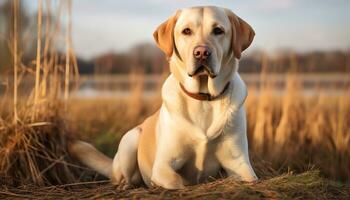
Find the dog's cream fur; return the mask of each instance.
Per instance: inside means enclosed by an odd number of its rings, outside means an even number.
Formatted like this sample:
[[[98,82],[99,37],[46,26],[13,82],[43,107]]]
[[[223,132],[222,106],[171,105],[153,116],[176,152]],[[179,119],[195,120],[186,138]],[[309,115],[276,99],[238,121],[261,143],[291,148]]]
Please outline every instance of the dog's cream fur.
[[[162,105],[160,109],[142,123],[124,135],[119,145],[118,151],[113,161],[97,151],[94,147],[84,142],[78,141],[69,143],[69,151],[85,164],[118,183],[124,182],[131,185],[136,185],[142,182],[149,186],[153,184],[170,189],[177,189],[204,181],[211,177],[217,177],[221,170],[227,175],[243,181],[253,181],[257,179],[249,161],[246,131],[246,115],[243,106],[247,93],[245,85],[237,72],[238,68],[238,60],[241,56],[241,52],[251,44],[254,36],[254,31],[247,23],[238,17],[229,10],[211,6],[205,7],[194,7],[181,10],[158,27],[154,34],[155,39],[158,45],[165,53],[169,59],[171,74],[165,82],[162,88]],[[217,76],[213,78],[206,76],[188,76],[195,70],[193,50],[196,45],[206,45],[211,49],[212,53],[208,64]],[[229,86],[226,92],[217,99],[210,101],[202,101],[192,98],[184,93],[180,88],[180,82],[190,93],[207,93],[216,96],[220,94],[229,81]],[[213,27],[221,28],[225,33],[217,35],[213,34]],[[192,31],[190,35],[183,35],[184,28],[188,28]]]

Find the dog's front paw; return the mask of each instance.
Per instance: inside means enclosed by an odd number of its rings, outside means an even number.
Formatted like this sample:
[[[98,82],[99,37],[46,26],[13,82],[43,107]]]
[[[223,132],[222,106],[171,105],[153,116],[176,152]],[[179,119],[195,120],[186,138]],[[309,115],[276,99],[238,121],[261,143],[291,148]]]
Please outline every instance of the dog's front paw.
[[[258,181],[258,178],[254,172],[252,173],[248,173],[248,174],[246,173],[238,175],[236,174],[231,175],[231,177],[235,179],[235,180],[247,182],[253,182]]]
[[[154,185],[162,187],[166,189],[173,190],[180,189],[184,189],[185,187],[181,178],[182,177],[173,179],[167,178],[161,179],[163,178],[156,178],[154,175],[151,179],[151,185],[155,186]]]
[[[254,182],[258,181],[258,177],[254,174],[247,176],[242,178],[243,181],[248,182]]]

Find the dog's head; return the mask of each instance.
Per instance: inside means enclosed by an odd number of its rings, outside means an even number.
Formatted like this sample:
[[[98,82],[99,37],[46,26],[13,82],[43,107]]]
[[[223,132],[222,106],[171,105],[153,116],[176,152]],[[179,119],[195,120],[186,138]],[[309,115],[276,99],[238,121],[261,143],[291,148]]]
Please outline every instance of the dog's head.
[[[193,7],[177,11],[176,14],[160,25],[154,33],[154,37],[158,46],[166,55],[170,62],[170,69],[180,83],[182,83],[187,90],[193,93],[208,93],[215,96],[219,94],[223,89],[232,76],[233,73],[237,71],[237,59],[241,58],[241,53],[250,46],[255,34],[250,25],[237,16],[231,11],[227,9],[211,6],[204,7]]]

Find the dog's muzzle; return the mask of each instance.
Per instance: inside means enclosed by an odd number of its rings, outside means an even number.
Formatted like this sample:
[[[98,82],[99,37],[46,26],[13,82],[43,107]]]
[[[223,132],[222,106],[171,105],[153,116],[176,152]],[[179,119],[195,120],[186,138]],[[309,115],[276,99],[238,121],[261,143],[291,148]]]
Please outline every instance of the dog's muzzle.
[[[206,75],[210,77],[210,78],[214,78],[217,76],[214,72],[210,66],[209,68],[209,62],[212,54],[210,49],[209,48],[209,47],[203,45],[199,45],[194,48],[193,55],[195,59],[195,63],[193,64],[197,67],[196,68],[193,72],[187,74],[191,77],[195,76]]]

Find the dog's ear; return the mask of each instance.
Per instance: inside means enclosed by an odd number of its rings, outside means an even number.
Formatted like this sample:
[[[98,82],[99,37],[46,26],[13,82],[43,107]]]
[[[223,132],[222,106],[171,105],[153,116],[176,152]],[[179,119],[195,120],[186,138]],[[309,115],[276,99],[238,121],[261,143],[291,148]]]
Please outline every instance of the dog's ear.
[[[231,47],[233,50],[234,54],[237,59],[241,59],[241,54],[244,50],[248,48],[252,42],[255,35],[255,33],[251,26],[246,22],[234,14],[231,10],[227,9],[226,8],[226,13],[231,23],[232,31],[232,40]]]
[[[171,57],[174,47],[174,28],[178,17],[180,13],[180,11],[177,11],[175,15],[174,15],[164,22],[157,28],[153,34],[153,36],[156,42],[158,47],[165,53],[167,57]]]

